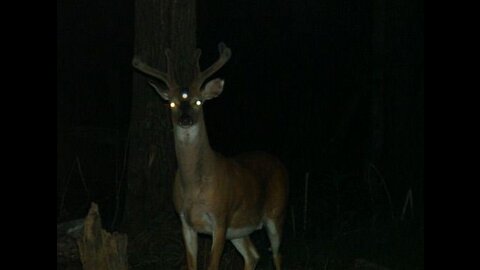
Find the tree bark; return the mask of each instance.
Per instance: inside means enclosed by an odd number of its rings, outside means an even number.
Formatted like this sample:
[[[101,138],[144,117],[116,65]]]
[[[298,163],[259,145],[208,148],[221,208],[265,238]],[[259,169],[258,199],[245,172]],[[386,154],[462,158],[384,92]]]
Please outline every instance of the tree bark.
[[[371,42],[372,52],[372,57],[370,93],[370,123],[364,167],[365,178],[368,184],[371,202],[375,212],[379,210],[377,208],[379,194],[383,194],[380,180],[375,168],[381,167],[380,161],[383,152],[384,136],[384,99],[385,83],[384,79],[385,73],[385,37],[386,19],[385,0],[374,0],[372,3],[372,38]]]
[[[96,270],[100,269],[107,270],[128,270],[127,255],[127,235],[116,233],[111,234],[103,230],[100,215],[98,211],[98,206],[93,202],[84,223],[83,237],[77,240],[81,261],[83,266],[83,270]]]
[[[147,83],[150,79],[141,74],[134,71],[133,79],[132,107],[129,134],[129,144],[126,203],[122,230],[127,232],[131,238],[141,231],[163,210],[169,210],[173,209],[171,201],[171,187],[174,174],[175,156],[171,123],[168,108],[157,94]],[[196,25],[195,0],[136,0],[135,5],[135,25],[134,54],[148,64],[159,70],[166,71],[166,58],[164,52],[166,48],[170,48],[178,60],[185,59],[189,61],[178,61],[176,66],[176,73],[179,83],[184,84],[191,76],[193,52],[196,47],[196,38],[195,33]]]

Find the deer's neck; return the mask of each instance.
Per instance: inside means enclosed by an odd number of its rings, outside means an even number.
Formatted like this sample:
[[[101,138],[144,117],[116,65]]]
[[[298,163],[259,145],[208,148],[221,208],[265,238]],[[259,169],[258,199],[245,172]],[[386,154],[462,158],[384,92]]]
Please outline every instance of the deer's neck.
[[[204,121],[202,119],[193,126],[188,128],[184,128],[174,125],[174,131],[175,145],[178,167],[182,184],[185,186],[189,186],[193,184],[198,183],[205,179],[212,170],[214,165],[215,155],[209,144],[208,137]]]

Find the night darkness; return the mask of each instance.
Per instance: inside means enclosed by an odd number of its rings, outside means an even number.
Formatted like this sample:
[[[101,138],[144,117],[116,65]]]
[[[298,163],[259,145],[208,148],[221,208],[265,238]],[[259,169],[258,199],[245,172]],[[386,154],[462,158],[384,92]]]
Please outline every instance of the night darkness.
[[[205,118],[211,147],[227,156],[251,150],[264,150],[278,156],[288,168],[290,183],[290,197],[283,244],[285,269],[376,269],[372,265],[395,269],[424,269],[424,204],[423,200],[424,164],[424,18],[423,1],[392,1],[374,0],[364,1],[302,0],[230,1],[197,1],[197,46],[203,50],[201,61],[203,67],[213,62],[218,55],[217,44],[223,41],[232,49],[232,58],[215,76],[225,79],[225,87],[221,96],[205,104]],[[86,1],[57,1],[57,136],[57,224],[85,217],[91,201],[98,202],[105,228],[117,231],[115,208],[124,205],[125,190],[118,192],[116,179],[123,179],[130,161],[124,159],[130,120],[133,69],[131,65],[134,49],[134,0]],[[168,261],[145,264],[138,258],[129,259],[131,269],[178,269],[178,263],[162,255]],[[262,257],[257,269],[272,269],[265,236],[261,233],[254,233],[253,240]],[[237,256],[228,245],[224,257]],[[304,218],[306,192],[308,194],[307,219]],[[378,28],[384,34],[380,43],[377,33]],[[231,267],[225,262],[222,269],[243,269]],[[385,12],[378,13],[379,2]]]

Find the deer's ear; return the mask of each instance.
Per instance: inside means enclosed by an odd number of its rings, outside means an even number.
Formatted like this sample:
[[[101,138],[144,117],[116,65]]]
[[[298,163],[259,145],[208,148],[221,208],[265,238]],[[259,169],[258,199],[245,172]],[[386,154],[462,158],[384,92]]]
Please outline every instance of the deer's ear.
[[[213,80],[212,80],[207,83],[202,91],[202,97],[204,100],[208,100],[214,98],[218,96],[222,93],[224,84],[224,80],[220,79],[215,79]]]
[[[167,101],[170,101],[170,97],[167,90],[159,86],[155,83],[152,81],[148,81],[148,82],[162,98]]]

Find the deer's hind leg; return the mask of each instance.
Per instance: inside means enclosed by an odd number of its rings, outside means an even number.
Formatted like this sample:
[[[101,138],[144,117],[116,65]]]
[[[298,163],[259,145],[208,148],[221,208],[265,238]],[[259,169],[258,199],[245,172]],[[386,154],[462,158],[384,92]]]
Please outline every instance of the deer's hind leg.
[[[244,260],[244,270],[254,270],[259,259],[259,255],[249,237],[250,236],[247,236],[243,238],[233,239],[231,241],[232,243],[242,256]]]
[[[281,270],[282,262],[282,260],[279,248],[280,248],[282,232],[283,228],[283,217],[277,217],[275,218],[266,218],[265,222],[265,226],[269,240],[270,240],[272,253],[275,267],[276,270]]]

